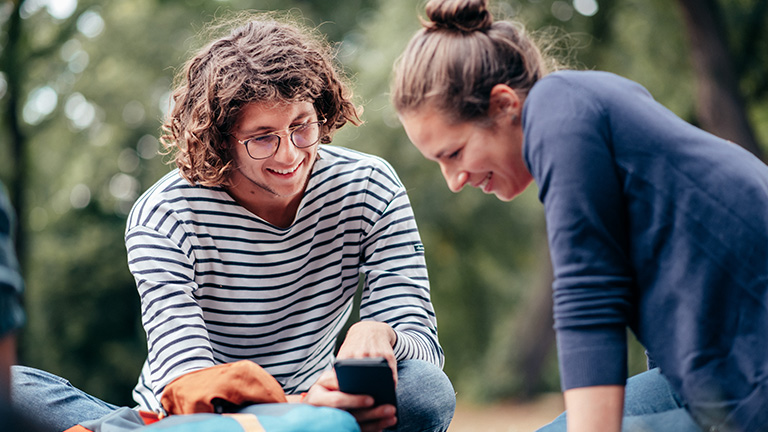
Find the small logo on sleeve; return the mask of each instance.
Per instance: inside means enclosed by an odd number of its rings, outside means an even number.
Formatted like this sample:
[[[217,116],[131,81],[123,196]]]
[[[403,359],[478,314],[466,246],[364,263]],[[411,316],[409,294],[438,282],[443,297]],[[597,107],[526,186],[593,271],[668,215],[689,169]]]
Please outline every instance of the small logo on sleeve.
[[[415,243],[414,246],[414,250],[417,252],[423,253],[425,250],[425,249],[422,243]]]

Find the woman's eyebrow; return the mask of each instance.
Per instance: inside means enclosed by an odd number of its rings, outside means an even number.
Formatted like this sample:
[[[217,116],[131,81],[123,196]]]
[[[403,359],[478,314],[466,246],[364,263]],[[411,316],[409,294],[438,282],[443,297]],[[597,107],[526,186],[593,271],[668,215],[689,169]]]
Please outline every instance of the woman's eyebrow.
[[[462,145],[456,144],[451,144],[447,149],[445,148],[442,149],[434,156],[436,161],[437,160],[442,159],[446,157],[446,155],[450,155],[456,152],[456,150],[460,149]]]

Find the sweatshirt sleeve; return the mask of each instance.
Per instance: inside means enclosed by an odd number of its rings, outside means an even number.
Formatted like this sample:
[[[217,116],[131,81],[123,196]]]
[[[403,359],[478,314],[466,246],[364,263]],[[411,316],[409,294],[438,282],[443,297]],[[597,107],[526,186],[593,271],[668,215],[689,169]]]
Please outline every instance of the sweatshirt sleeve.
[[[539,197],[545,208],[548,237],[554,272],[553,294],[554,317],[563,390],[596,385],[624,385],[627,374],[626,333],[633,287],[632,276],[627,255],[626,215],[623,204],[621,178],[614,160],[608,118],[598,98],[587,89],[564,77],[550,76],[536,84],[526,100],[523,117],[525,136],[524,155],[529,168],[539,187]]]
[[[24,325],[25,317],[21,304],[21,299],[24,286],[15,251],[12,233],[15,223],[14,214],[10,202],[4,192],[3,184],[0,184],[0,338]]]

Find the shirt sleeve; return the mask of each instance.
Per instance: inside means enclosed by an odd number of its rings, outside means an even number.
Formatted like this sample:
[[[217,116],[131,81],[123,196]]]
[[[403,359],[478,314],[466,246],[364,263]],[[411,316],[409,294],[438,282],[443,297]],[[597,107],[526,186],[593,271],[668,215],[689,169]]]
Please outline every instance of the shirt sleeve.
[[[135,226],[126,231],[126,244],[129,268],[135,279],[141,303],[142,323],[146,333],[148,346],[147,365],[150,372],[149,385],[158,400],[167,384],[178,377],[192,371],[215,365],[209,337],[202,311],[193,295],[197,286],[194,280],[193,256],[190,247],[185,247],[183,241],[171,232],[164,234],[143,226]],[[170,217],[166,223],[175,226]]]
[[[624,385],[627,376],[626,330],[630,315],[633,284],[627,253],[626,215],[623,204],[621,179],[612,154],[609,120],[599,100],[589,91],[570,81],[550,76],[536,85],[527,99],[523,117],[525,136],[524,153],[528,166],[540,189],[539,196],[545,208],[548,237],[554,272],[553,292],[555,325],[562,384],[563,389],[600,385]]]
[[[25,317],[21,304],[21,299],[24,287],[23,280],[20,274],[18,261],[16,256],[12,233],[14,225],[14,214],[10,203],[0,184],[0,338],[24,325]]]
[[[361,320],[372,320],[389,323],[398,337],[393,351],[398,360],[415,359],[425,360],[442,367],[444,362],[444,354],[438,340],[436,319],[430,296],[430,288],[424,256],[424,251],[410,203],[405,190],[392,169],[382,161],[384,167],[374,169],[367,187],[371,208],[382,208],[381,212],[375,212],[363,244],[362,273],[366,276],[360,311]]]

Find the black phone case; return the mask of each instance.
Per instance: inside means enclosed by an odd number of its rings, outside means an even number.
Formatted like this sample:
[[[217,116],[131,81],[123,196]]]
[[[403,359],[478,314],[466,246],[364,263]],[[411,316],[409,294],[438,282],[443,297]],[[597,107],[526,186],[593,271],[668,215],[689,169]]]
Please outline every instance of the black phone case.
[[[372,396],[375,401],[374,405],[390,404],[397,407],[395,388],[392,371],[384,358],[360,358],[358,359],[345,359],[336,361],[335,368],[340,390],[345,393],[354,394],[362,394]]]

